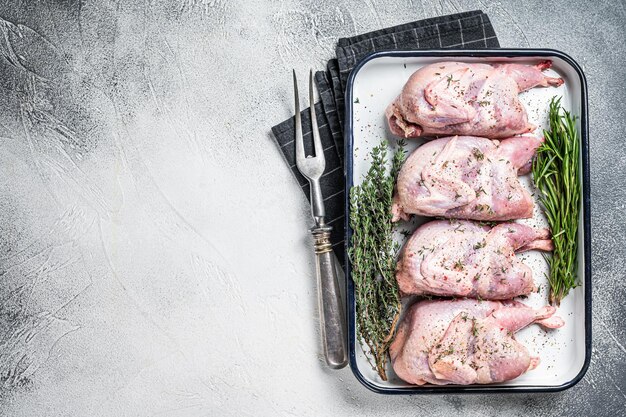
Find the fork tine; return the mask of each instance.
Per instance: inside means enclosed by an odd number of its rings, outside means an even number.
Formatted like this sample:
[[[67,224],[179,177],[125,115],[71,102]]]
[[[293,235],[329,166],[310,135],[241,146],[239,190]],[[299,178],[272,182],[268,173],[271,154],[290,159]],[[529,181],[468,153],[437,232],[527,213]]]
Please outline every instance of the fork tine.
[[[324,159],[323,148],[322,146],[318,128],[315,107],[315,102],[313,77],[312,68],[309,75],[309,101],[311,117],[312,129],[312,134],[314,142],[315,156],[317,158],[321,158],[322,162]]]
[[[294,90],[295,100],[295,138],[296,160],[297,165],[301,165],[306,158],[304,149],[301,118],[299,102],[299,98],[298,87],[295,69],[293,71]]]

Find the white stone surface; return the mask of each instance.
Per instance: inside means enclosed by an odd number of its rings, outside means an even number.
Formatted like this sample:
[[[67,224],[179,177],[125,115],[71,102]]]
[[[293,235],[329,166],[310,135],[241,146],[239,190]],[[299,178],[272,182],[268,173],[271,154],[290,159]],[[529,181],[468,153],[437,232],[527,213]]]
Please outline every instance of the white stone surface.
[[[233,1],[216,0],[134,1],[3,2],[0,9],[0,252],[0,416],[188,416],[489,415],[622,414],[626,403],[625,385],[624,272],[626,154],[622,142],[626,87],[620,65],[625,59],[624,6],[583,2],[449,1]],[[308,233],[309,215],[307,203],[269,136],[269,128],[292,114],[290,68],[304,74],[310,67],[319,68],[330,58],[337,38],[436,15],[478,8],[489,14],[503,47],[554,47],[572,54],[585,68],[590,83],[594,278],[594,359],[585,380],[568,392],[551,395],[384,397],[369,392],[358,383],[349,370],[327,371],[320,357],[313,262]]]

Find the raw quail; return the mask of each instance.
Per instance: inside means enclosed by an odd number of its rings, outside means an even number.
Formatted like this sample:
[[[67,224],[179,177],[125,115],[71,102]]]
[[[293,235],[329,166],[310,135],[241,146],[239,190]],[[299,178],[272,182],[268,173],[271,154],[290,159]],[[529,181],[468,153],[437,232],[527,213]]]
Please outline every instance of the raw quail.
[[[565,324],[560,317],[554,316],[555,308],[551,306],[534,309],[515,301],[502,302],[461,299],[457,300],[428,300],[419,302],[411,306],[405,315],[390,349],[390,355],[395,373],[406,382],[420,385],[428,383],[439,385],[452,384],[483,384],[503,382],[513,379],[536,367],[540,359],[529,352],[527,348],[516,340],[514,334],[519,330],[535,322],[545,328],[559,328]]]
[[[494,227],[469,221],[436,220],[424,224],[415,231],[402,250],[397,265],[396,276],[401,292],[405,294],[450,296],[479,298],[487,300],[503,300],[529,294],[536,289],[531,269],[514,254],[533,249],[548,251],[553,249],[549,229],[539,229],[516,223],[501,223]]]
[[[535,65],[527,65],[511,63],[492,64],[455,62],[441,62],[425,66],[415,72],[409,79],[398,97],[386,108],[386,116],[392,133],[399,136],[410,138],[425,136],[471,135],[492,138],[504,138],[519,134],[533,132],[536,127],[529,123],[526,111],[518,96],[522,92],[537,86],[560,86],[564,79],[545,76],[542,71],[551,67],[551,61],[543,61]]]
[[[411,213],[426,216],[493,221],[501,221],[532,217],[534,202],[529,192],[519,183],[518,176],[530,172],[532,157],[544,139],[527,135],[500,141],[468,136],[458,136],[442,138],[428,142],[418,148],[407,158],[398,176],[393,207],[393,220],[408,219]]]

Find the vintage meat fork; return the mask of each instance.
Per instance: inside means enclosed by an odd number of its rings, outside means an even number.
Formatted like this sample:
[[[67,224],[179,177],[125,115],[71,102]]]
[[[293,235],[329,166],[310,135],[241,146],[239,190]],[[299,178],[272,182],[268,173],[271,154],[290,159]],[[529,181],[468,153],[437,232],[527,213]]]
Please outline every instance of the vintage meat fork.
[[[316,268],[321,334],[325,358],[328,365],[333,368],[343,368],[347,363],[346,338],[344,312],[341,300],[330,236],[332,226],[325,224],[325,211],[322,193],[319,180],[325,169],[325,160],[317,123],[315,108],[313,79],[312,70],[309,75],[309,94],[310,110],[315,156],[306,156],[304,148],[296,74],[294,69],[293,75],[295,99],[295,131],[296,165],[303,176],[307,178],[310,184],[310,198],[312,214],[316,224],[311,230],[314,240],[314,245],[316,256]]]

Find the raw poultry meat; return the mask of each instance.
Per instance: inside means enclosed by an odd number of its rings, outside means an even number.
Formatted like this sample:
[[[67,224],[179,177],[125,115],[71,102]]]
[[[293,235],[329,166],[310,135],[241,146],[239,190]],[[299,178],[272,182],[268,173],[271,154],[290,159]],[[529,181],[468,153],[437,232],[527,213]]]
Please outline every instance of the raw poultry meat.
[[[404,164],[398,176],[393,208],[393,220],[409,219],[409,214],[480,220],[493,220],[500,221],[532,217],[534,205],[531,195],[520,183],[517,177],[530,171],[532,157],[544,139],[533,136],[521,136],[500,141],[494,141],[484,138],[465,136],[456,136],[434,140],[424,144],[412,153]]]
[[[536,127],[528,122],[526,111],[517,94],[537,86],[560,86],[564,79],[545,76],[542,71],[551,67],[551,61],[543,61],[536,65],[467,63],[459,62],[441,62],[425,66],[414,73],[408,80],[399,96],[389,106],[386,111],[389,126],[393,134],[409,138],[424,136],[472,135],[493,138],[504,138],[534,131]]]
[[[546,328],[559,328],[565,324],[560,317],[554,316],[555,308],[550,306],[534,309],[515,301],[502,302],[461,299],[457,300],[430,300],[418,302],[410,307],[400,325],[396,336],[390,348],[393,369],[400,378],[409,383],[421,385],[427,383],[440,385],[449,384],[486,384],[511,380],[536,367],[540,359],[531,355],[525,346],[515,340],[514,333],[534,322]]]
[[[549,229],[537,229],[517,223],[503,223],[493,227],[469,221],[434,220],[418,228],[404,246],[397,265],[396,276],[401,292],[405,294],[452,296],[480,298],[490,300],[502,300],[528,294],[535,289],[532,270],[514,255],[515,253],[535,249],[548,251],[553,249]]]

